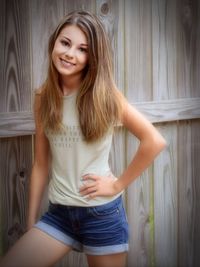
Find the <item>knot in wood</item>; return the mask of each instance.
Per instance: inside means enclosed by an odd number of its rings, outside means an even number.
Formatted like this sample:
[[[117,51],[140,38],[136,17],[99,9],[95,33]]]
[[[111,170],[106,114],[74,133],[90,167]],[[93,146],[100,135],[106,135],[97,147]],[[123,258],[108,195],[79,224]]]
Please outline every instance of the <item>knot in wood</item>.
[[[107,15],[109,11],[109,7],[108,3],[104,3],[103,5],[102,3],[101,10],[102,14],[106,15],[106,13]]]
[[[20,171],[19,176],[20,174],[20,177],[24,178],[25,174],[25,172],[24,171]]]

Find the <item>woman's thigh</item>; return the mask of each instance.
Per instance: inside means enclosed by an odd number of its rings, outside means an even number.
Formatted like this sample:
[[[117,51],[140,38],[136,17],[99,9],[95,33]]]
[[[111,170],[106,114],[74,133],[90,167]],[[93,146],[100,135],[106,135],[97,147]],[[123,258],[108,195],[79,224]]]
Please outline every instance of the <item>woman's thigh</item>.
[[[126,259],[127,253],[117,253],[119,254],[103,255],[87,255],[87,259],[89,267],[125,267],[126,263]]]
[[[61,258],[68,252],[72,249],[70,247],[53,238],[47,234],[36,228],[32,228],[19,239],[3,258],[0,263],[0,267],[44,267],[51,266]]]

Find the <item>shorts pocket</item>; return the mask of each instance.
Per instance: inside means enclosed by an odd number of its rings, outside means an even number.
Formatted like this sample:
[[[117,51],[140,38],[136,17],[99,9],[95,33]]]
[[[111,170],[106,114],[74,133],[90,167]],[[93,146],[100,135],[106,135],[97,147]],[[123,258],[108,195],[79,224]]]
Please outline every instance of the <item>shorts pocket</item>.
[[[102,218],[102,219],[110,217],[118,217],[121,213],[121,208],[122,208],[120,203],[113,203],[113,205],[110,205],[110,203],[108,204],[92,207],[90,207],[89,210],[90,214],[97,218]]]

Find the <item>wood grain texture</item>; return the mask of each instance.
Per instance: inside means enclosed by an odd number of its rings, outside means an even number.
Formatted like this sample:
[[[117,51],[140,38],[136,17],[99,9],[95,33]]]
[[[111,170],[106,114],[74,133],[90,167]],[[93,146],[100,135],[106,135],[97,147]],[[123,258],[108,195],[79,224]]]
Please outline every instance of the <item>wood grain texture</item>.
[[[177,85],[178,93],[179,97],[198,97],[200,94],[199,86],[200,82],[199,76],[200,72],[200,55],[199,51],[200,39],[200,2],[197,0],[192,1],[188,0],[180,1],[182,0],[177,0],[177,10],[176,14],[177,22],[176,28],[177,42],[176,50],[177,72]]]
[[[199,206],[196,203],[196,191],[199,194],[198,184],[196,172],[198,163],[193,157],[195,148],[199,142],[197,128],[193,127],[193,125],[198,125],[198,120],[191,120],[193,121],[179,122],[178,127],[178,185],[178,245],[177,266],[198,266],[199,262],[199,254],[195,254],[195,248],[198,247],[198,252],[200,248],[199,238],[198,231],[195,234],[195,225],[199,224],[199,219],[197,215],[200,211],[194,208]],[[200,6],[199,1],[177,1],[177,89],[179,97],[199,97],[199,78],[198,78],[200,58],[199,49],[196,48],[200,45],[199,33],[200,27],[200,17],[198,14]]]
[[[12,1],[7,1],[1,1],[0,8],[1,25],[0,64],[1,68],[0,73],[1,82],[0,89],[0,112],[7,113],[12,112],[29,111],[31,104],[31,95],[30,91],[31,85],[30,45],[29,12],[29,6],[26,0]],[[7,139],[0,139],[0,183],[1,197],[0,195],[2,221],[0,227],[3,234],[3,248],[4,253],[22,234],[25,226],[27,195],[28,177],[32,159],[31,146],[31,136],[17,138]]]
[[[136,103],[142,101],[152,101],[152,83],[153,79],[152,74],[152,52],[151,18],[151,1],[137,1],[125,0],[125,24],[124,28],[125,34],[125,41],[124,48],[125,54],[124,58],[125,62],[125,95],[130,103]],[[151,183],[152,171],[150,167],[134,183],[130,185],[127,191],[127,211],[130,227],[130,250],[128,256],[128,266],[151,266],[151,257],[150,253],[152,245],[150,225],[149,220],[150,216],[151,198]],[[131,134],[127,133],[126,138],[126,165],[130,162],[137,148],[138,144],[136,139]]]
[[[193,235],[193,240],[192,244],[193,252],[193,265],[194,267],[198,267],[199,266],[200,258],[200,226],[199,228],[200,222],[200,204],[199,206],[200,200],[200,166],[199,162],[200,156],[200,120],[196,120],[191,123],[191,137],[192,141],[191,145],[192,149],[192,155],[191,159],[192,165],[192,182],[194,190],[194,196],[193,200],[194,200],[192,208],[192,221],[193,233],[190,232],[191,235]]]
[[[161,1],[157,0],[152,0],[152,60],[153,90],[153,100],[157,101],[169,99],[177,98],[177,81],[176,44],[177,37],[176,32],[176,1],[172,0],[165,0]]]
[[[129,224],[130,238],[130,242],[129,240],[130,247],[128,255],[128,266],[151,266],[150,261],[151,263],[150,247],[152,246],[151,242],[152,242],[150,235],[150,208],[151,192],[150,188],[151,178],[150,180],[152,170],[149,168],[135,181],[128,187],[127,194],[127,212]],[[127,133],[127,141],[126,145],[127,153],[127,159],[126,164],[128,164],[132,159],[138,147],[138,141],[131,134]]]
[[[26,212],[28,192],[28,178],[29,178],[32,161],[30,156],[31,146],[30,136],[26,137],[10,138],[1,139],[0,142],[0,164],[1,168],[0,172],[1,182],[1,197],[3,229],[3,236],[4,244],[3,248],[5,252],[9,247],[15,243],[18,238],[22,235],[25,229],[26,223]]]
[[[170,125],[159,127],[159,130],[167,141],[167,149],[164,150],[155,161],[154,166],[154,207],[155,243],[155,266],[169,267],[177,266],[177,232],[177,214],[178,210],[177,203],[177,140],[177,127],[176,123],[170,123]]]
[[[178,240],[178,266],[185,266],[192,267],[193,265],[194,245],[194,219],[195,190],[194,186],[195,186],[193,171],[192,166],[192,145],[191,147],[192,139],[192,122],[188,121],[186,122],[179,123],[178,132],[178,193],[178,209],[179,207],[178,216],[178,227],[179,231]]]
[[[95,13],[96,1],[90,0],[79,0],[73,1],[65,0],[63,1],[64,5],[63,3],[64,10],[64,14],[67,14],[72,11],[80,10],[84,10],[88,11],[93,12]]]
[[[1,99],[0,112],[16,111],[29,110],[31,102],[30,91],[30,82],[31,78],[30,67],[30,58],[29,25],[28,2],[24,0],[14,1],[9,0],[4,3],[3,9],[1,9],[1,17],[3,29],[2,28],[3,36],[3,42],[1,42],[1,49],[0,53],[1,63],[1,76],[2,78],[0,88],[1,95]]]
[[[152,46],[151,23],[152,17],[151,12],[151,1],[147,1],[143,0],[139,1],[125,0],[125,13],[124,18],[125,22],[124,29],[124,35],[125,40],[124,47],[124,56],[125,64],[124,68],[125,74],[125,90],[127,98],[130,102],[147,101],[152,101],[152,83],[153,79],[152,74]]]
[[[155,102],[157,101],[145,102],[138,102],[131,104],[135,107],[142,113],[146,116],[147,119],[153,123],[167,122],[172,121],[176,121],[200,118],[200,98],[187,98],[189,99],[183,98],[185,99],[178,99],[161,101]],[[26,112],[18,112],[0,113],[0,137],[7,137],[27,135],[35,134],[35,129],[33,113],[28,111]],[[118,140],[124,135],[122,133],[116,136]],[[124,143],[124,137],[120,142]]]
[[[33,114],[31,111],[27,111],[25,112],[14,112],[4,113],[0,113],[0,137],[10,137],[19,136],[30,135],[35,134],[35,125],[34,121]]]
[[[177,200],[177,123],[171,122],[173,123],[167,125],[162,132],[168,143],[168,147],[157,159],[154,164],[154,224],[155,264],[157,266],[167,267],[177,266],[177,241],[178,237],[177,218],[178,209]],[[177,43],[176,26],[177,22],[176,11],[176,1],[170,0],[165,0],[161,1],[157,0],[152,0],[152,43],[153,65],[152,69],[153,81],[153,100],[156,101],[169,100],[178,98],[177,81],[177,67],[176,54]],[[168,111],[169,117],[171,112]]]
[[[179,99],[181,98],[175,99],[174,97],[174,99],[159,101],[143,102],[139,102],[132,104],[139,110],[153,123],[165,122],[191,119],[195,119],[200,117],[200,98],[185,98]]]

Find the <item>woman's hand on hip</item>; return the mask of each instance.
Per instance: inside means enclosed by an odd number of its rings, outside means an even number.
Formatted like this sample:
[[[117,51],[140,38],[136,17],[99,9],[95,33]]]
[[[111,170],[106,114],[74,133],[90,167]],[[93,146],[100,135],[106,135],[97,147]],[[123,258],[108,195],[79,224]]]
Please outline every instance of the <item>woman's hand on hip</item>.
[[[82,179],[84,185],[81,187],[79,191],[82,196],[86,196],[90,199],[92,199],[98,196],[113,196],[117,194],[121,191],[117,182],[119,180],[114,176],[113,175],[107,176],[101,176],[94,174],[87,174],[83,176]]]

